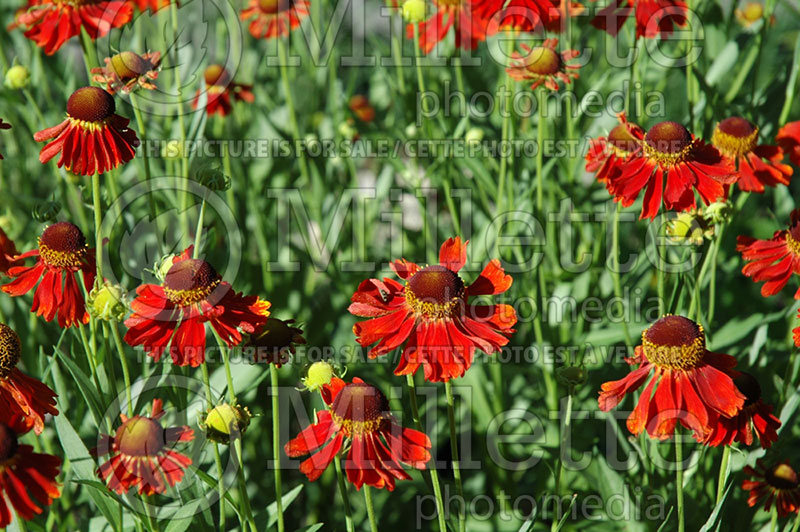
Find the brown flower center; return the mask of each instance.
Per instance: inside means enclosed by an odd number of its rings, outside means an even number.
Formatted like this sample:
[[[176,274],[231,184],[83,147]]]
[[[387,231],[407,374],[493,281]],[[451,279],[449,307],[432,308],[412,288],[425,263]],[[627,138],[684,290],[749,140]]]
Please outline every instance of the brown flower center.
[[[10,428],[7,425],[0,423],[0,466],[15,456],[18,448],[18,439],[16,433]]]
[[[160,423],[150,418],[139,416],[134,416],[123,423],[117,430],[115,437],[115,441],[121,453],[130,456],[155,456],[159,454],[166,444],[165,432]]]
[[[63,268],[78,268],[82,266],[84,257],[88,249],[84,235],[78,227],[69,222],[58,222],[46,228],[39,239],[39,252],[42,259],[48,266]]]
[[[126,51],[113,56],[110,60],[110,64],[114,72],[119,78],[124,80],[136,78],[151,70],[153,65],[148,61],[134,52]]]
[[[685,127],[675,122],[665,121],[657,124],[650,128],[645,137],[644,150],[646,155],[662,166],[671,166],[685,159],[693,147],[693,140],[691,135]]]
[[[705,352],[705,339],[702,326],[682,316],[667,315],[658,320],[642,333],[642,346],[646,357],[650,362],[666,369],[681,370],[690,369],[697,366],[702,360]]]
[[[745,397],[744,407],[750,406],[759,400],[762,395],[762,391],[760,385],[754,376],[748,373],[742,373],[733,379],[737,388]]]
[[[776,466],[767,472],[765,476],[767,483],[774,488],[781,490],[794,490],[800,487],[800,480],[797,474],[792,467],[784,463]]]
[[[608,143],[618,155],[627,155],[635,151],[640,145],[640,140],[635,137],[631,132],[630,128],[636,126],[632,124],[618,124],[608,133]]]
[[[214,64],[207,67],[204,72],[204,78],[207,86],[226,86],[229,84],[231,79],[229,74],[223,66],[218,64]]]
[[[19,337],[15,331],[5,324],[0,324],[0,379],[6,378],[16,366],[20,359],[21,349],[21,342]]]
[[[718,123],[712,135],[712,144],[724,154],[730,157],[737,157],[751,152],[757,144],[758,128],[746,119],[739,117],[730,117]]]
[[[552,75],[558,73],[562,68],[563,64],[561,56],[555,51],[548,47],[533,47],[528,55],[525,59],[525,66],[528,71],[534,74],[542,76]]]
[[[385,396],[375,387],[365,383],[352,383],[347,385],[339,392],[331,407],[331,414],[334,421],[345,435],[349,437],[367,434],[380,430],[384,425],[389,416],[389,404]]]
[[[259,0],[258,4],[260,9],[263,13],[270,14],[274,14],[288,10],[290,6],[290,0]]]
[[[163,287],[166,294],[171,301],[181,306],[185,306],[197,303],[207,298],[210,293],[219,285],[221,278],[208,262],[197,259],[186,259],[174,263],[165,276]]]
[[[464,284],[462,280],[455,272],[441,265],[431,265],[420,270],[409,279],[405,288],[406,301],[416,314],[431,319],[438,319],[450,316],[464,295]]]
[[[262,327],[258,334],[251,337],[250,343],[255,346],[279,350],[291,346],[295,335],[295,328],[291,327],[287,322],[279,319],[270,317]]]
[[[71,95],[67,103],[67,112],[69,116],[77,120],[93,123],[104,121],[114,115],[115,111],[115,103],[113,97],[107,92],[101,88],[88,86],[78,89]]]

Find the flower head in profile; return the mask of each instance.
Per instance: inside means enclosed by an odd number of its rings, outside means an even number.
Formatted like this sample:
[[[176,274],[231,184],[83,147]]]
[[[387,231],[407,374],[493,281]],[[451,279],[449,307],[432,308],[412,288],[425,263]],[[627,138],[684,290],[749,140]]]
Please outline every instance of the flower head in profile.
[[[43,512],[43,506],[49,506],[60,494],[59,484],[55,481],[61,469],[61,459],[53,455],[36,453],[30,445],[20,444],[18,440],[19,432],[0,422],[0,528],[6,529],[13,520],[13,513],[25,520],[30,520]]]
[[[36,133],[33,138],[38,142],[51,141],[41,149],[39,160],[44,164],[60,154],[57,165],[75,174],[82,175],[102,174],[130,161],[135,155],[135,149],[140,143],[134,131],[128,128],[129,120],[115,114],[115,102],[111,94],[100,88],[90,86],[77,89],[70,97],[67,103],[67,118],[59,124]]]
[[[246,342],[245,348],[248,352],[252,351],[253,361],[257,363],[265,362],[274,364],[279,368],[288,361],[289,356],[296,354],[296,346],[306,343],[302,329],[294,326],[295,319],[285,320],[270,317],[256,329]]]
[[[10,239],[2,228],[0,228],[0,275],[8,275],[8,271],[10,268],[19,264],[19,260],[15,259],[18,253],[15,243]]]
[[[79,285],[78,274],[82,272],[85,291],[89,291],[94,283],[95,275],[95,251],[89,248],[83,234],[79,228],[70,222],[59,222],[47,227],[38,240],[39,246],[14,258],[19,261],[36,256],[37,262],[32,266],[16,266],[9,269],[8,274],[13,280],[2,287],[2,291],[12,296],[20,296],[26,294],[39,283],[35,291],[31,311],[50,322],[57,316],[60,327],[67,327],[89,322],[89,315],[86,310],[83,292]]]
[[[156,90],[157,86],[151,82],[157,78],[161,60],[160,52],[145,53],[141,55],[131,51],[125,51],[105,59],[105,67],[98,67],[91,70],[95,82],[105,84],[107,93],[113,94],[118,91],[129,93],[136,89]]]
[[[0,130],[6,130],[11,129],[12,126],[8,123],[4,122],[2,118],[0,118]],[[3,158],[3,156],[1,152],[0,154],[0,160],[4,159]]]
[[[25,36],[33,41],[48,55],[52,55],[69,39],[80,34],[83,28],[92,40],[105,36],[111,29],[125,25],[132,20],[133,9],[128,0],[28,0],[28,9],[17,16],[16,25],[26,28]]]
[[[737,237],[737,249],[747,263],[742,269],[742,273],[756,282],[764,282],[761,289],[762,296],[767,297],[774,295],[784,288],[793,274],[800,274],[800,208],[792,211],[790,225],[787,229],[776,231],[771,239],[763,240],[741,235]],[[794,294],[794,299],[800,299],[800,287]]]
[[[400,426],[390,411],[389,402],[380,390],[358,378],[347,384],[335,376],[323,396],[329,409],[318,412],[316,422],[305,429],[285,445],[284,450],[290,458],[312,455],[300,464],[300,470],[311,481],[317,480],[343,449],[348,449],[344,467],[348,481],[358,489],[365,485],[380,489],[394,490],[397,480],[406,480],[411,478],[400,464],[406,464],[417,469],[425,469],[425,465],[430,459],[431,441],[424,433]]]
[[[47,414],[54,415],[58,414],[56,407],[56,394],[45,384],[24,374],[16,367],[20,359],[21,353],[21,344],[20,339],[16,332],[7,325],[0,323],[0,422],[10,427],[17,433],[25,433],[32,429],[40,435],[44,428],[44,419]]]
[[[97,470],[97,475],[106,482],[110,489],[120,494],[124,494],[132,488],[137,488],[138,494],[151,495],[165,493],[168,487],[173,487],[183,479],[185,469],[191,465],[192,460],[174,449],[178,444],[193,441],[194,433],[188,426],[164,427],[159,420],[164,415],[162,399],[154,399],[151,416],[132,416],[120,415],[122,423],[113,436],[103,434],[95,452],[97,456],[108,456],[107,460],[102,463]]]
[[[558,9],[559,0],[508,0],[475,0],[473,9],[477,15],[488,22],[488,32],[492,34],[499,30],[509,29],[528,33],[541,32],[545,26],[557,23],[560,17]]]
[[[769,467],[759,458],[755,468],[747,465],[743,471],[753,479],[745,479],[742,483],[742,488],[749,491],[748,505],[752,507],[759,503],[763,503],[763,509],[769,513],[774,504],[779,517],[785,517],[800,512],[800,477],[787,460]]]
[[[231,98],[249,103],[254,101],[251,85],[246,85],[233,82],[229,73],[222,65],[214,64],[207,67],[204,72],[205,88],[207,95],[206,111],[208,115],[218,114],[223,117],[229,115],[233,110]],[[193,110],[198,107],[202,91],[198,89],[192,104]]]
[[[601,411],[609,411],[618,405],[626,395],[634,392],[647,382],[635,408],[627,420],[627,428],[636,436],[646,429],[650,437],[663,440],[672,436],[678,423],[690,430],[700,439],[713,430],[720,417],[735,417],[744,406],[745,398],[733,382],[735,361],[730,355],[711,352],[706,349],[704,332],[702,326],[682,316],[668,315],[656,321],[642,333],[642,345],[636,347],[634,357],[627,362],[637,367],[621,380],[607,382],[602,385],[598,401]]]
[[[497,259],[490,261],[477,278],[467,286],[458,273],[466,263],[467,243],[457,237],[448,239],[440,248],[438,264],[423,267],[403,259],[392,262],[392,269],[404,281],[404,285],[390,278],[364,280],[352,297],[349,310],[352,314],[369,319],[354,325],[353,330],[360,345],[367,346],[378,343],[368,353],[373,358],[403,346],[401,358],[395,371],[397,375],[414,374],[421,365],[428,381],[444,381],[462,376],[472,363],[475,351],[479,349],[488,354],[496,353],[508,342],[517,318],[514,308],[506,304],[470,304],[468,298],[481,295],[497,295],[506,292],[512,284],[512,277],[506,274]]]
[[[734,383],[739,391],[745,396],[745,403],[739,415],[729,418],[721,417],[701,443],[712,446],[729,445],[737,441],[749,447],[754,441],[754,434],[758,437],[761,447],[765,449],[769,448],[778,438],[777,430],[781,425],[780,420],[772,414],[773,407],[762,400],[762,391],[758,380],[751,374],[742,372],[734,378]]]
[[[517,52],[512,53],[512,64],[505,70],[511,78],[518,81],[532,81],[531,90],[543,85],[550,90],[556,91],[560,89],[559,83],[570,84],[573,79],[577,79],[579,75],[576,71],[581,66],[568,63],[580,53],[575,50],[566,50],[561,53],[557,52],[558,39],[547,39],[539,46],[532,47],[522,44],[521,48],[525,52],[524,56]]]
[[[734,170],[728,161],[712,146],[695,137],[683,126],[675,122],[665,121],[655,125],[648,130],[639,149],[627,159],[619,163],[619,172],[609,178],[607,186],[612,195],[626,207],[631,205],[644,189],[643,205],[640,218],[654,218],[663,204],[667,210],[684,211],[697,207],[695,191],[699,194],[703,202],[707,205],[725,196],[723,184],[731,181]]]
[[[790,160],[795,166],[800,167],[800,121],[797,121],[788,123],[781,128],[776,136],[776,140],[784,151],[789,156]]]
[[[301,21],[309,15],[310,0],[249,0],[248,7],[243,10],[240,17],[244,21],[251,20],[249,26],[249,31],[254,38],[272,39],[278,37],[285,37],[294,29],[300,25]]]
[[[475,0],[431,0],[435,10],[432,16],[421,22],[408,24],[406,28],[407,39],[414,39],[415,25],[419,35],[419,46],[424,54],[429,54],[447,35],[452,27],[455,35],[455,47],[467,50],[474,50],[479,42],[485,40],[487,29],[487,22],[475,9]]]
[[[207,323],[211,326],[229,347],[239,344],[243,340],[241,331],[252,333],[267,321],[269,304],[255,296],[245,296],[234,291],[231,285],[223,280],[213,267],[207,261],[192,258],[192,246],[174,259],[161,284],[145,284],[137,287],[135,299],[131,303],[132,315],[124,322],[128,329],[124,340],[131,346],[143,346],[147,354],[157,361],[168,352],[176,365],[197,367],[205,361]]]
[[[680,0],[610,0],[607,6],[600,10],[590,23],[597,28],[603,30],[616,37],[630,15],[634,14],[636,29],[636,38],[653,38],[671,35],[676,27],[683,27],[687,24],[688,7],[686,3]]]
[[[734,174],[735,182],[742,191],[763,193],[766,186],[788,185],[792,174],[792,167],[781,163],[784,157],[783,150],[777,146],[757,144],[759,128],[749,121],[741,117],[731,117],[721,121],[716,125],[711,139],[712,143],[736,170]]]
[[[639,153],[644,137],[644,130],[636,124],[627,121],[625,113],[618,113],[618,124],[605,136],[601,136],[591,141],[586,156],[586,171],[595,173],[597,181],[606,184],[612,182],[620,173],[620,163]]]

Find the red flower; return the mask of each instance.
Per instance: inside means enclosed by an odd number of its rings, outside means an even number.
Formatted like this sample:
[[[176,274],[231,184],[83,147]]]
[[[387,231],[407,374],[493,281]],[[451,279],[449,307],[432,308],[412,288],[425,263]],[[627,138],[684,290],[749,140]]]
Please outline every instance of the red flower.
[[[55,407],[56,403],[55,399],[56,395],[49,387],[39,381],[24,374],[16,367],[20,359],[21,351],[21,342],[16,332],[5,324],[0,324],[0,422],[11,427],[16,433],[25,433],[34,428],[35,434],[41,434],[44,428],[44,418],[46,414],[57,415],[58,411]]]
[[[599,182],[608,184],[618,177],[620,172],[620,163],[626,160],[638,151],[644,138],[644,131],[640,126],[627,121],[625,113],[618,114],[619,124],[610,131],[607,137],[602,136],[592,140],[586,155],[586,171],[596,173],[596,177]]]
[[[551,24],[560,19],[558,8],[559,0],[511,0],[507,2],[503,0],[476,0],[473,7],[474,13],[483,20],[489,21],[489,33],[493,33],[500,29],[513,29],[524,32],[530,32],[541,31],[545,24]]]
[[[293,326],[295,319],[285,320],[270,317],[252,333],[246,345],[246,350],[251,353],[253,362],[258,363],[263,362],[275,364],[279,368],[288,361],[290,355],[296,354],[296,345],[306,343],[302,329]]]
[[[69,39],[80,34],[81,28],[85,29],[88,35],[94,40],[109,33],[110,29],[125,25],[132,19],[133,9],[127,0],[28,0],[28,10],[17,16],[16,24],[29,28],[24,35],[34,41],[48,55],[52,55]]]
[[[748,466],[744,467],[744,472],[758,480],[744,480],[741,487],[745,490],[749,490],[748,505],[753,507],[760,501],[764,500],[764,510],[769,511],[774,503],[779,517],[784,517],[800,511],[800,479],[787,460],[773,467],[767,468],[760,458],[755,468]]]
[[[655,218],[662,203],[669,210],[687,211],[696,207],[695,190],[699,193],[704,203],[709,204],[725,196],[724,183],[728,183],[734,170],[715,148],[694,137],[684,126],[668,121],[656,124],[648,131],[640,148],[631,156],[619,164],[619,172],[610,178],[608,184],[609,191],[626,207],[631,205],[637,198],[642,190],[646,189],[640,218]]]
[[[617,406],[626,395],[636,390],[650,379],[626,423],[631,434],[638,435],[645,429],[651,437],[663,440],[672,436],[678,422],[701,438],[706,436],[720,417],[734,417],[742,409],[745,399],[733,382],[735,359],[728,355],[706,351],[704,331],[700,325],[680,316],[667,315],[658,320],[642,333],[642,345],[636,347],[633,359],[627,359],[628,363],[639,367],[620,380],[607,382],[602,385],[598,401],[600,410],[608,411]]]
[[[185,469],[193,462],[190,458],[174,450],[175,444],[193,441],[194,432],[187,426],[172,427],[164,428],[158,420],[164,415],[162,399],[154,399],[151,416],[136,416],[129,418],[125,414],[120,415],[122,423],[113,437],[103,434],[95,451],[98,456],[110,456],[97,470],[97,475],[105,481],[110,489],[120,494],[124,494],[132,487],[138,488],[138,493],[148,495],[165,493],[168,485],[172,488],[183,479]]]
[[[89,315],[85,308],[84,296],[78,283],[77,274],[82,271],[86,292],[90,290],[94,282],[95,274],[95,263],[94,250],[88,248],[84,235],[77,226],[68,222],[58,222],[46,228],[38,241],[38,248],[19,255],[14,260],[38,257],[37,263],[30,267],[18,266],[9,269],[8,274],[16,279],[1,287],[4,292],[13,296],[20,296],[29,292],[42,279],[35,291],[31,310],[49,322],[57,315],[60,328],[89,322]]]
[[[348,384],[335,376],[330,385],[326,385],[323,397],[330,408],[317,413],[317,422],[303,430],[300,434],[285,445],[285,452],[290,457],[299,457],[312,453],[311,457],[301,463],[300,470],[311,481],[316,481],[344,447],[349,448],[345,464],[347,479],[359,490],[364,484],[380,489],[394,490],[396,480],[406,480],[411,478],[402,468],[401,463],[422,470],[430,459],[431,442],[425,434],[415,430],[401,427],[391,413],[387,399],[378,389],[357,378]]]
[[[758,437],[762,448],[769,448],[778,438],[777,430],[781,425],[780,420],[772,414],[772,407],[761,400],[761,388],[756,378],[747,373],[741,373],[733,379],[736,387],[746,398],[743,408],[739,414],[731,418],[720,417],[717,423],[712,424],[712,429],[704,439],[698,440],[709,446],[730,445],[735,441],[750,446],[753,442],[753,430]]]
[[[129,120],[115,114],[115,103],[113,97],[105,90],[95,87],[84,87],[75,91],[70,97],[67,104],[67,117],[62,123],[38,132],[33,137],[38,142],[54,139],[41,150],[39,158],[43,165],[60,153],[58,167],[64,167],[71,172],[80,175],[88,175],[101,174],[129,161],[135,156],[134,148],[140,144],[134,131],[128,128]]]
[[[545,29],[550,32],[559,33],[566,31],[567,7],[569,3],[569,17],[574,20],[574,19],[582,14],[585,10],[584,6],[580,3],[576,1],[562,0],[557,0],[556,3],[558,6],[555,12],[551,12],[550,21],[545,23]]]
[[[2,118],[0,118],[0,130],[4,130],[11,129],[12,126],[8,123],[4,122]],[[0,154],[0,160],[4,159],[3,158],[3,156],[1,152]]]
[[[60,494],[59,486],[55,479],[60,471],[61,459],[52,455],[35,453],[30,445],[18,444],[18,433],[0,422],[0,528],[6,528],[13,520],[12,508],[19,518],[30,520],[43,512],[42,506],[49,506]]]
[[[137,297],[130,303],[133,313],[124,323],[129,329],[125,336],[125,341],[132,346],[142,345],[147,353],[157,361],[167,352],[171,355],[173,362],[180,366],[190,365],[196,367],[205,362],[206,324],[209,323],[229,347],[240,344],[242,337],[239,329],[252,333],[267,320],[269,303],[254,296],[245,296],[234,291],[229,283],[222,281],[221,277],[207,261],[191,258],[193,248],[189,247],[180,255],[175,258],[161,285],[143,284],[137,290]]]
[[[794,165],[800,167],[800,121],[796,121],[794,122],[788,123],[780,129],[776,137],[777,141],[784,151],[788,154],[791,161]]]
[[[141,11],[144,11],[148,9],[155,12],[161,9],[170,5],[170,0],[128,0]]]
[[[395,371],[397,375],[413,374],[423,364],[426,379],[430,381],[443,381],[462,376],[471,365],[476,348],[492,355],[507,344],[517,318],[513,307],[505,304],[489,305],[468,304],[470,296],[503,294],[512,285],[512,278],[505,273],[497,259],[490,261],[476,280],[467,288],[457,272],[466,264],[466,243],[457,237],[448,239],[441,247],[439,255],[440,264],[423,267],[402,259],[392,263],[392,270],[406,282],[405,286],[389,278],[367,280],[362,282],[351,299],[350,312],[357,316],[371,318],[354,325],[353,330],[360,345],[367,346],[378,342],[369,352],[371,358],[385,354],[406,343],[401,359]]]
[[[596,28],[606,31],[612,36],[616,36],[631,13],[635,11],[636,31],[636,37],[654,38],[658,36],[669,36],[673,31],[675,26],[682,27],[686,25],[688,9],[687,4],[679,0],[610,0],[609,4],[599,12],[591,22]]]
[[[204,76],[208,98],[206,105],[206,111],[208,115],[218,114],[224,117],[231,113],[232,109],[231,98],[232,94],[235,99],[251,103],[254,101],[254,94],[251,92],[252,86],[232,82],[230,75],[224,67],[220,65],[211,65],[204,71]],[[202,91],[198,90],[192,105],[193,110],[197,108]]]
[[[744,191],[762,193],[765,186],[788,185],[792,174],[792,167],[780,163],[783,159],[783,152],[781,148],[774,146],[757,144],[758,127],[741,117],[730,117],[718,123],[715,128],[712,138],[712,144],[729,160],[728,164],[738,170],[734,175],[739,188]]]
[[[8,270],[12,267],[18,265],[19,261],[14,258],[18,253],[16,246],[14,243],[0,227],[0,274],[8,275]]]
[[[770,240],[760,240],[741,235],[737,237],[737,251],[741,252],[743,259],[749,262],[742,268],[742,273],[756,282],[766,281],[761,289],[762,296],[767,297],[774,295],[785,287],[793,273],[800,274],[800,209],[796,209],[791,214],[791,224],[788,229],[776,231]],[[794,299],[800,299],[800,287],[794,294]]]
[[[298,27],[301,21],[309,15],[309,8],[310,2],[306,0],[250,0],[249,6],[242,11],[240,19],[245,20],[253,18],[249,25],[249,31],[254,38],[263,38],[268,39],[287,36],[290,31]]]
[[[161,58],[160,52],[147,53],[140,55],[130,51],[125,51],[104,60],[106,67],[98,67],[91,70],[95,82],[105,84],[107,93],[113,94],[117,91],[128,93],[137,88],[152,90],[158,88],[151,82],[157,79]]]
[[[575,50],[567,50],[559,54],[556,50],[559,39],[546,39],[541,46],[531,47],[524,44],[520,45],[527,55],[523,56],[517,52],[512,53],[513,61],[506,71],[511,78],[518,81],[525,81],[532,80],[531,89],[535,89],[543,84],[548,89],[557,91],[560,87],[559,81],[569,85],[573,79],[578,79],[578,72],[572,72],[581,66],[568,64],[570,60],[578,56],[579,52]]]
[[[365,95],[357,94],[351,97],[348,103],[348,107],[359,120],[366,123],[369,123],[373,121],[375,117],[375,110]]]
[[[427,20],[418,23],[420,49],[426,54],[430,53],[440,41],[445,38],[451,27],[455,30],[455,46],[467,50],[475,50],[479,41],[485,40],[487,29],[487,21],[475,11],[474,0],[432,0],[437,12]],[[414,23],[406,25],[407,39],[414,39]]]

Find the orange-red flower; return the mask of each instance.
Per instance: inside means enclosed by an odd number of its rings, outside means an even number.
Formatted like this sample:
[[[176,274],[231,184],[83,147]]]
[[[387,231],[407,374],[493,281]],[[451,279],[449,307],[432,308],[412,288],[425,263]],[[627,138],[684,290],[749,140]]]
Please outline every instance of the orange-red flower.
[[[610,0],[607,6],[599,11],[591,23],[596,27],[607,32],[612,36],[616,36],[630,15],[635,13],[636,37],[655,38],[659,36],[668,36],[673,32],[675,26],[682,27],[686,25],[688,10],[687,4],[679,0]]]
[[[440,42],[445,38],[451,27],[455,30],[455,46],[467,50],[474,50],[479,42],[485,40],[487,31],[487,22],[475,9],[475,0],[432,0],[436,12],[427,20],[418,23],[419,41],[420,49],[426,54],[430,53],[435,47]],[[414,39],[414,23],[406,25],[407,39]]]
[[[18,254],[18,252],[15,244],[0,227],[0,274],[4,275],[8,275],[8,270],[12,267],[18,265],[19,261],[15,258]]]
[[[249,25],[249,31],[253,37],[269,39],[277,37],[283,37],[287,35],[300,24],[302,20],[308,16],[310,3],[308,0],[250,0],[248,7],[241,12],[241,20],[248,20],[253,18]]]
[[[137,88],[152,90],[158,88],[152,82],[157,78],[161,57],[160,52],[147,53],[140,55],[130,51],[125,51],[104,60],[106,67],[98,67],[91,70],[95,82],[105,84],[107,93],[113,94],[118,91],[128,93]]]
[[[755,377],[747,373],[741,373],[733,379],[736,387],[746,398],[743,408],[739,414],[731,418],[720,417],[718,422],[712,424],[712,429],[705,438],[698,440],[709,446],[730,445],[734,442],[739,442],[749,446],[753,444],[753,432],[757,435],[762,448],[769,448],[778,438],[777,430],[781,425],[780,420],[772,414],[773,407],[763,402],[761,387]]]
[[[725,196],[724,183],[729,183],[734,170],[714,147],[693,136],[685,127],[675,122],[665,121],[657,124],[649,129],[640,148],[631,156],[619,164],[619,172],[609,178],[608,189],[626,208],[637,199],[641,191],[645,190],[643,205],[640,218],[655,218],[662,204],[669,210],[685,211],[696,207],[695,189],[704,203],[709,204]]]
[[[619,124],[612,129],[607,136],[602,136],[592,140],[585,158],[587,162],[585,168],[587,172],[594,172],[598,181],[607,184],[613,181],[620,174],[620,163],[637,153],[644,138],[644,130],[636,124],[627,121],[625,113],[623,112],[618,115]]]
[[[1,288],[4,292],[13,296],[20,296],[29,292],[42,279],[35,291],[31,310],[49,322],[57,315],[59,326],[66,327],[89,322],[89,315],[85,307],[84,296],[77,277],[79,272],[83,274],[84,286],[87,292],[91,289],[95,278],[95,258],[93,249],[89,249],[84,236],[78,227],[69,222],[58,222],[46,228],[38,240],[38,247],[15,257],[16,261],[38,256],[37,263],[30,267],[18,266],[10,268],[7,274],[15,279]]]
[[[190,458],[175,450],[176,444],[193,441],[194,433],[188,426],[165,427],[158,421],[164,415],[162,399],[154,399],[151,416],[134,416],[130,418],[123,414],[119,415],[122,421],[113,437],[103,434],[95,452],[99,456],[110,456],[97,470],[97,475],[105,481],[110,489],[120,494],[125,494],[131,487],[136,487],[139,494],[149,495],[165,493],[168,486],[173,487],[183,479],[185,469],[193,462]]]
[[[24,374],[16,367],[20,359],[21,351],[21,344],[20,339],[16,332],[7,325],[0,323],[0,422],[11,427],[16,433],[25,433],[32,429],[39,435],[44,429],[44,418],[46,414],[57,415],[58,411],[55,407],[56,403],[55,399],[56,395],[49,387],[39,381]]]
[[[488,30],[490,34],[502,29],[512,29],[524,32],[530,32],[541,31],[545,25],[559,21],[558,0],[511,0],[507,2],[503,0],[475,0],[473,10],[478,16],[488,22]]]
[[[93,40],[108,34],[111,29],[122,26],[132,19],[133,9],[127,0],[28,0],[28,9],[16,17],[16,24],[28,28],[24,34],[42,48],[47,55],[52,55],[69,39],[80,34],[82,27]]]
[[[782,163],[784,155],[782,149],[777,146],[757,144],[759,128],[749,121],[741,117],[731,117],[719,122],[716,126],[711,140],[713,145],[729,160],[729,165],[736,168],[735,181],[742,191],[763,193],[765,186],[788,185],[792,174],[792,168]]]
[[[559,81],[569,85],[572,80],[578,78],[577,70],[581,66],[567,63],[572,59],[578,56],[579,52],[575,50],[565,50],[559,54],[556,50],[559,39],[546,39],[541,46],[530,47],[524,44],[520,45],[526,55],[516,52],[512,53],[512,62],[506,71],[511,78],[518,81],[532,81],[531,89],[535,89],[541,85],[551,90],[560,90]]]
[[[12,126],[8,123],[4,122],[2,118],[0,118],[0,130],[4,130],[11,129]],[[0,160],[4,159],[3,158],[3,156],[1,152],[0,154]]]
[[[788,229],[776,231],[770,240],[761,240],[741,235],[737,237],[737,251],[741,252],[743,259],[749,263],[742,268],[742,273],[756,282],[765,281],[761,289],[762,296],[767,297],[774,295],[785,287],[793,273],[800,274],[800,209],[796,209],[791,214],[791,223]],[[800,287],[794,294],[794,299],[800,299]]]
[[[250,352],[254,363],[266,362],[274,364],[279,368],[288,361],[289,356],[296,353],[296,345],[306,344],[302,329],[293,326],[295,319],[283,320],[269,317],[266,322],[257,328],[247,341],[245,349]]]
[[[135,149],[140,143],[134,131],[128,128],[129,120],[115,114],[115,103],[113,97],[103,89],[89,86],[78,89],[70,97],[67,103],[67,117],[62,123],[38,132],[33,136],[37,143],[53,139],[41,149],[39,158],[42,163],[46,163],[59,154],[58,167],[64,167],[74,174],[87,175],[101,174],[129,161],[135,156]]]
[[[42,506],[49,506],[60,494],[59,486],[55,479],[60,471],[61,459],[52,455],[33,452],[33,447],[18,443],[18,433],[0,422],[0,528],[6,528],[13,520],[12,508],[18,517],[30,521],[34,516],[43,512]]]
[[[251,334],[268,319],[270,303],[253,296],[245,296],[234,291],[231,285],[223,280],[213,267],[207,261],[191,258],[193,247],[189,247],[180,255],[175,258],[161,285],[145,284],[137,288],[137,295],[131,304],[132,314],[124,323],[129,329],[125,336],[125,341],[132,346],[142,345],[147,353],[157,361],[168,351],[176,365],[197,367],[205,361],[206,324],[210,324],[229,347],[239,344],[242,340],[241,330]]]
[[[141,11],[144,11],[148,9],[155,12],[161,9],[170,5],[170,0],[128,0]]]
[[[706,349],[704,332],[702,326],[682,316],[667,315],[658,320],[642,333],[642,345],[635,348],[635,356],[627,362],[638,367],[621,380],[607,382],[602,385],[598,401],[600,410],[608,411],[617,406],[626,395],[638,389],[649,380],[627,422],[627,428],[636,436],[646,429],[651,437],[664,440],[672,436],[678,423],[695,433],[696,437],[703,438],[713,429],[719,418],[736,416],[744,405],[745,397],[734,384],[736,360],[729,355],[711,352]]]
[[[317,420],[285,445],[284,450],[289,457],[311,456],[300,464],[300,470],[311,481],[317,480],[338,455],[342,448],[349,448],[345,462],[345,469],[348,480],[359,490],[364,484],[380,489],[394,490],[396,480],[406,480],[412,478],[402,469],[401,463],[422,470],[430,459],[431,441],[424,433],[400,426],[392,415],[386,397],[375,387],[358,378],[347,384],[335,376],[330,384],[324,386],[323,397],[330,408],[317,413]]]
[[[752,507],[763,501],[765,511],[769,511],[774,505],[780,518],[800,511],[800,478],[797,473],[790,465],[788,460],[768,468],[760,458],[755,468],[748,466],[744,467],[744,472],[756,480],[744,480],[741,487],[745,490],[749,490],[748,505]]]
[[[375,117],[375,110],[370,103],[366,96],[360,94],[356,94],[351,97],[348,103],[349,108],[360,121],[368,123],[373,121]]]
[[[545,29],[550,32],[559,33],[566,31],[567,9],[569,9],[569,17],[573,19],[579,16],[585,11],[585,7],[580,2],[567,0],[556,0],[557,8],[555,12],[551,12],[550,21],[545,23]]]
[[[235,99],[250,103],[254,102],[254,95],[251,91],[252,86],[233,82],[231,76],[223,66],[215,64],[207,67],[204,73],[207,97],[206,110],[208,115],[218,114],[223,117],[228,115],[232,112],[231,94]],[[197,108],[202,91],[198,89],[192,105],[193,109]]]
[[[776,137],[778,143],[784,151],[784,152],[788,154],[791,162],[796,166],[800,167],[800,121],[796,121],[785,124],[779,131]]]
[[[441,247],[439,255],[440,264],[422,267],[403,258],[392,263],[392,269],[405,282],[405,286],[392,279],[370,279],[362,282],[351,299],[349,310],[352,314],[370,319],[354,325],[353,330],[360,345],[365,346],[377,343],[368,353],[372,358],[385,354],[405,344],[400,361],[394,372],[398,375],[414,374],[422,364],[427,381],[443,381],[462,376],[471,365],[477,348],[491,355],[507,344],[517,319],[515,309],[508,304],[485,305],[468,303],[470,297],[482,295],[497,295],[506,292],[512,284],[512,277],[506,274],[497,259],[490,261],[472,284],[467,287],[458,273],[466,262],[466,243],[457,237],[448,239]]]

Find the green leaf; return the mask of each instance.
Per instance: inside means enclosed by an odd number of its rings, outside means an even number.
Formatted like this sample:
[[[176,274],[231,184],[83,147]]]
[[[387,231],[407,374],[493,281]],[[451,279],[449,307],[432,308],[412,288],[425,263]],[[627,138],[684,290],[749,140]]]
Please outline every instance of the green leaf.
[[[191,525],[197,512],[197,506],[203,501],[199,500],[195,500],[186,505],[181,507],[177,512],[170,517],[169,523],[164,532],[183,532],[188,529]]]

